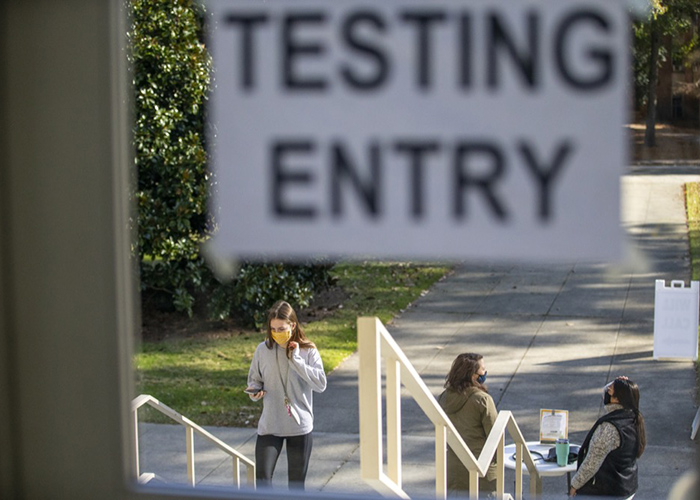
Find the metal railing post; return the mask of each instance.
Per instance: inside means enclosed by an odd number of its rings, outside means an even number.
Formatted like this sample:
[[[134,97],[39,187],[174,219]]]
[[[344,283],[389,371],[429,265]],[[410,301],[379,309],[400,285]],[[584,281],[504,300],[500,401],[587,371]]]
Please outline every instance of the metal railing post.
[[[360,429],[361,477],[366,480],[372,482],[380,479],[378,474],[382,467],[383,462],[382,445],[382,431],[381,386],[380,344],[376,318],[358,318],[358,351],[360,359],[360,364],[358,372]]]
[[[132,410],[132,414],[134,429],[134,460],[133,464],[134,472],[134,477],[138,480],[140,477],[140,463],[139,450],[138,413],[138,409]]]
[[[186,428],[186,441],[187,463],[187,469],[188,481],[193,488],[195,485],[195,470],[194,447],[194,431],[191,426],[187,425]]]
[[[240,461],[238,457],[232,457],[233,459],[233,474],[235,486],[239,489],[240,489]]]
[[[516,451],[515,470],[515,494],[516,500],[522,500],[523,490],[523,473],[522,469],[523,461],[523,449],[524,445],[520,443],[516,443],[515,447]]]
[[[531,474],[530,479],[530,492],[531,498],[535,499],[540,497],[542,492],[542,482],[540,476],[538,475],[534,477]]]
[[[436,480],[436,499],[446,500],[447,495],[447,468],[446,464],[447,446],[447,428],[443,425],[437,425],[435,428],[435,458]]]
[[[397,359],[390,357],[386,359],[386,382],[387,416],[387,469],[389,478],[394,481],[398,487],[402,487],[401,440],[401,432],[402,428],[401,421],[400,364]]]
[[[479,496],[479,478],[478,471],[474,470],[468,470],[469,476],[470,500],[478,500]]]
[[[500,437],[497,454],[497,490],[496,490],[498,498],[503,498],[505,491],[505,468],[504,463],[505,456],[504,452],[505,444],[505,431]]]

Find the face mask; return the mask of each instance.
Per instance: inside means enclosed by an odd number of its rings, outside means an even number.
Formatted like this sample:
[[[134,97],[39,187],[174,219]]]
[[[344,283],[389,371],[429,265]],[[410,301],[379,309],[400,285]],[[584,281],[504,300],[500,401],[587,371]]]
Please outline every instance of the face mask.
[[[603,397],[604,405],[607,405],[611,403],[611,396],[608,392],[608,388],[612,385],[612,382],[608,384],[603,388]]]
[[[292,333],[290,329],[288,329],[282,332],[278,332],[272,331],[271,334],[273,339],[276,343],[280,345],[284,345],[287,341],[288,342],[291,337]]]
[[[486,380],[487,375],[487,371],[482,375],[478,375],[477,379],[476,379],[479,384],[484,384]]]

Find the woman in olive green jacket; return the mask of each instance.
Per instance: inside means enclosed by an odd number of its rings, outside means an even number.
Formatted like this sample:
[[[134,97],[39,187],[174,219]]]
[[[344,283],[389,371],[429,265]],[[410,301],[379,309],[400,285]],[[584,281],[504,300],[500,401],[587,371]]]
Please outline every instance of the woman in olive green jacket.
[[[453,363],[444,385],[446,390],[439,396],[438,401],[473,454],[478,459],[497,416],[496,407],[484,384],[487,372],[482,355],[473,353],[464,353],[457,356]],[[457,496],[469,495],[469,472],[449,447],[447,457],[447,479],[448,495]],[[486,477],[479,479],[479,490],[483,492],[496,492],[496,466],[493,462],[488,471]]]

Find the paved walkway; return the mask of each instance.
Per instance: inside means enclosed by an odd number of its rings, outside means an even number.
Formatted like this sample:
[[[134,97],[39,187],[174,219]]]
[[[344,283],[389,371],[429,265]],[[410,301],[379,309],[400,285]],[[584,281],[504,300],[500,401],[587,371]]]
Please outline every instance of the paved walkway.
[[[677,479],[687,470],[694,469],[697,448],[690,438],[691,424],[695,415],[695,373],[691,361],[653,361],[654,280],[689,280],[690,275],[682,187],[685,181],[700,181],[700,167],[686,167],[680,176],[677,168],[636,167],[623,178],[623,224],[631,244],[630,256],[622,265],[543,265],[463,264],[387,327],[436,396],[441,392],[443,380],[457,352],[474,351],[484,354],[489,374],[488,385],[499,410],[512,410],[526,439],[537,440],[539,408],[558,408],[570,410],[570,440],[580,443],[601,411],[601,387],[615,375],[626,374],[641,386],[641,409],[646,419],[648,447],[640,462],[640,488],[635,500],[664,499]],[[315,396],[316,428],[307,490],[368,495],[374,492],[360,480],[357,391],[357,355],[352,356],[330,375],[327,392]],[[434,497],[434,430],[416,404],[404,397],[403,406],[404,487],[412,497]],[[185,482],[184,431],[176,426],[145,424],[141,426],[141,468],[169,481]],[[203,485],[231,484],[230,460],[198,441],[197,481]],[[211,431],[225,441],[253,458],[255,429],[216,428]],[[566,478],[560,477],[543,480],[543,493],[546,498],[565,498]],[[286,456],[282,454],[274,482],[284,489],[286,482]]]

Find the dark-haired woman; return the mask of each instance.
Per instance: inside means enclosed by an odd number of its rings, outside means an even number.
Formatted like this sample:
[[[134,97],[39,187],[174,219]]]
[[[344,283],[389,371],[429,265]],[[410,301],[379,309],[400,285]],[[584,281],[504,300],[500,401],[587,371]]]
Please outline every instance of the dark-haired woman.
[[[497,411],[492,398],[488,393],[485,383],[487,372],[483,357],[475,353],[464,353],[457,356],[453,363],[444,385],[445,390],[438,398],[439,403],[477,460],[497,417]],[[448,447],[447,458],[447,480],[448,496],[466,496],[469,491],[469,472],[452,450]],[[479,479],[479,490],[485,493],[496,492],[496,467],[494,462],[489,468],[486,476]]]
[[[639,390],[637,384],[625,377],[619,377],[605,387],[603,394],[606,414],[599,418],[587,435],[581,447],[578,458],[578,470],[571,482],[569,497],[578,494],[585,496],[607,496],[628,499],[633,497],[638,487],[637,459],[642,456],[646,443],[644,419],[639,410]]]
[[[256,478],[258,487],[269,486],[283,445],[286,441],[289,487],[303,489],[308,467],[312,446],[313,413],[312,404],[312,392],[324,392],[326,385],[326,377],[321,359],[314,343],[307,339],[298,321],[295,311],[287,302],[277,301],[269,311],[267,321],[267,333],[265,341],[259,344],[254,354],[249,371],[247,391],[253,401],[263,400],[263,410],[258,425],[256,447]]]

